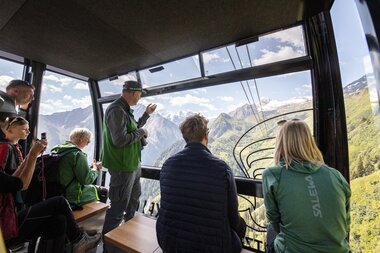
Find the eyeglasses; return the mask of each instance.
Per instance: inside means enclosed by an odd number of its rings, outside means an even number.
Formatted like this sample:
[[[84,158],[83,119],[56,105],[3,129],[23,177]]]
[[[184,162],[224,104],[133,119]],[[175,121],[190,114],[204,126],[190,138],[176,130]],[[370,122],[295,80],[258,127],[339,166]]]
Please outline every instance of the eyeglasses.
[[[277,122],[277,125],[280,126],[284,125],[286,122],[291,121],[300,121],[300,119],[296,118],[292,119],[289,120],[285,119],[284,119]]]
[[[10,126],[11,126],[15,123],[19,121],[21,121],[25,119],[21,117],[15,117],[14,119],[9,122],[7,127],[6,130],[8,130]],[[11,120],[10,119],[9,116],[6,120],[7,121]]]
[[[211,129],[207,128],[206,133],[209,134],[210,130]]]

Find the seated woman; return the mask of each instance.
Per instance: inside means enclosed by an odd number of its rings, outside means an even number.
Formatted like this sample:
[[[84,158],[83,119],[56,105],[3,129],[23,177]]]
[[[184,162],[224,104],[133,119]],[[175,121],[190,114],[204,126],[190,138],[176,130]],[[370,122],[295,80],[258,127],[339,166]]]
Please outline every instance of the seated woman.
[[[268,235],[272,227],[277,233],[274,242],[268,242],[269,246],[268,252],[283,253],[281,252],[336,253],[351,252],[347,240],[350,224],[350,216],[349,209],[351,192],[347,182],[340,172],[333,168],[328,167],[324,162],[322,155],[316,144],[306,123],[295,119],[285,123],[279,130],[276,140],[275,157],[276,166],[266,169],[263,173],[263,189],[266,214],[269,221]]]
[[[2,155],[0,166],[0,197],[1,203],[0,214],[1,228],[4,238],[8,244],[13,239],[24,240],[30,240],[35,239],[41,236],[43,241],[48,240],[54,240],[52,252],[63,252],[65,248],[65,236],[69,239],[73,246],[73,253],[83,253],[88,249],[95,247],[100,239],[100,234],[93,236],[89,236],[84,232],[80,230],[75,221],[70,207],[67,201],[62,197],[55,197],[42,202],[16,213],[14,199],[14,194],[19,191],[27,189],[30,183],[34,170],[37,157],[46,147],[47,143],[45,140],[36,140],[26,157],[17,168],[7,168],[4,166],[11,166],[8,161],[16,158],[13,152],[7,152],[13,150],[12,145],[16,145],[20,139],[26,139],[30,132],[28,123],[23,117],[12,117],[6,119],[4,123],[1,127],[6,137],[7,143],[2,142],[1,145],[5,145],[10,147],[8,150],[3,147],[0,155]],[[14,171],[13,175],[9,175],[5,171]],[[22,157],[21,152],[18,157]]]
[[[66,187],[66,191],[65,196],[72,207],[81,206],[95,200],[99,200],[97,193],[96,187],[92,184],[98,176],[99,172],[102,168],[102,164],[95,161],[93,161],[93,170],[88,167],[87,155],[81,150],[90,143],[93,134],[86,128],[75,128],[70,134],[70,140],[60,145],[54,147],[51,151],[51,153],[56,154],[62,153],[72,148],[74,151],[68,153],[61,158],[59,162],[59,171],[58,182],[62,185]]]

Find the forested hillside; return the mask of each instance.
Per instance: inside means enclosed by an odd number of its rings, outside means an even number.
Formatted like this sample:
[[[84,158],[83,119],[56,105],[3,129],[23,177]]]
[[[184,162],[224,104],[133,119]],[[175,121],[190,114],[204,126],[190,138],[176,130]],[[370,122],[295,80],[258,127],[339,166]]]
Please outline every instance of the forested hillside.
[[[375,115],[372,110],[369,103],[369,93],[367,88],[345,93],[345,101],[349,148],[350,170],[350,183],[352,192],[351,203],[351,221],[350,242],[353,252],[357,253],[366,252],[380,252],[380,152],[380,115]],[[351,91],[355,89],[346,89]]]
[[[379,124],[380,120],[380,115],[374,115],[369,103],[369,98],[368,89],[366,88],[359,92],[352,94],[346,96],[345,103],[347,122],[347,126],[349,146],[350,172],[350,176],[351,180],[368,175],[380,169],[380,128]]]

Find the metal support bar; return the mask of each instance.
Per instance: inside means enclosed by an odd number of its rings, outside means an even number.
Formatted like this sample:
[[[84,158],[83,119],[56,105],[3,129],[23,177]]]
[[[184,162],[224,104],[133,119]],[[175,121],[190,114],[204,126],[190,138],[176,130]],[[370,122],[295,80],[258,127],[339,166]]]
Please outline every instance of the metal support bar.
[[[99,160],[100,156],[100,147],[102,147],[102,125],[103,111],[100,103],[98,103],[98,98],[100,98],[100,92],[99,88],[98,83],[96,80],[90,79],[88,81],[89,89],[91,97],[93,110],[95,135],[94,138],[95,142],[94,146],[99,148],[94,148],[94,158],[98,160]]]
[[[315,111],[314,116],[314,131],[318,145],[322,152],[326,164],[335,168],[341,172],[349,182],[349,171],[348,148],[346,121],[343,92],[338,58],[330,13],[325,12],[308,19],[305,26],[307,38],[310,46],[309,50],[313,63],[313,67],[311,72],[314,98],[313,102]]]
[[[256,78],[268,77],[269,76],[284,74],[300,71],[309,70],[311,66],[311,58],[308,56],[304,56],[298,58],[252,67],[204,77],[205,78],[197,78],[173,83],[147,88],[147,94],[143,95],[143,97],[153,96],[163,94],[177,92],[187,90],[212,86],[248,80]],[[111,95],[113,96],[103,97],[98,100],[99,103],[107,103],[113,101],[121,95]]]
[[[262,188],[262,184],[261,180],[236,177],[235,176],[235,181],[237,186],[237,190],[239,194],[247,195],[256,197],[263,198]],[[160,174],[161,169],[156,167],[148,166],[142,166],[142,173],[141,177],[149,179],[158,180],[159,180]]]

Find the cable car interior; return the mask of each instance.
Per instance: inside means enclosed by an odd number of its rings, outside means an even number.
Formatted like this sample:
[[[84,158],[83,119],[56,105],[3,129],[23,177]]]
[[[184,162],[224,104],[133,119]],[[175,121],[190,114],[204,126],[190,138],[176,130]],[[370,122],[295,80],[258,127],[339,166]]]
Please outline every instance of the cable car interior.
[[[298,0],[180,1],[101,1],[79,0],[54,1],[8,0],[0,2],[0,82],[2,91],[11,79],[23,79],[35,85],[34,99],[26,111],[31,133],[22,146],[26,154],[33,140],[43,132],[47,133],[49,143],[48,150],[64,141],[74,127],[86,127],[93,132],[93,140],[84,150],[88,155],[89,164],[94,159],[99,160],[102,146],[102,123],[106,107],[120,95],[125,80],[137,80],[148,91],[134,108],[136,119],[143,113],[147,104],[156,103],[158,107],[147,123],[149,135],[148,144],[142,152],[142,192],[139,211],[153,218],[158,216],[160,204],[159,178],[161,166],[166,159],[183,148],[185,144],[178,128],[180,122],[192,113],[200,113],[209,119],[210,137],[209,147],[212,153],[225,161],[233,170],[238,190],[239,212],[248,225],[243,248],[253,252],[265,252],[266,222],[261,180],[262,170],[273,164],[274,144],[278,121],[295,118],[304,120],[310,127],[327,164],[339,170],[350,183],[352,190],[350,244],[353,252],[380,252],[380,144],[380,42],[380,2],[376,0]],[[109,182],[107,168],[103,168],[102,176],[98,178],[97,184],[107,187]]]

